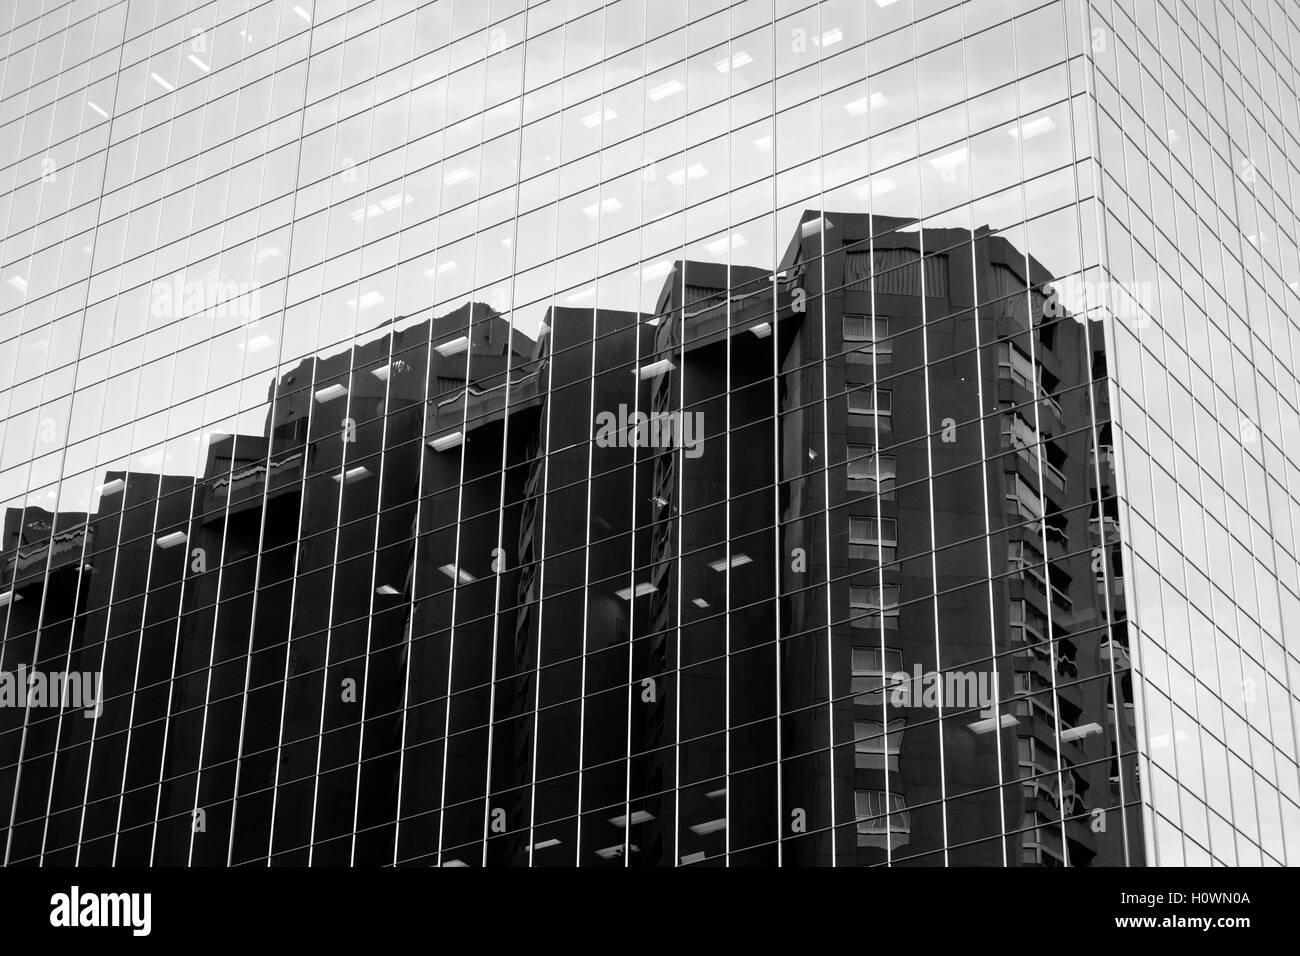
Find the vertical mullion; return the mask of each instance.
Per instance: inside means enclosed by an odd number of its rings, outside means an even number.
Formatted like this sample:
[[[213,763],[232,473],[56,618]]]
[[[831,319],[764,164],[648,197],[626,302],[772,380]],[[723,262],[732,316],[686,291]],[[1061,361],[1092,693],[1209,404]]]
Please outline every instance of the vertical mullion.
[[[934,632],[935,672],[942,675],[943,669],[940,641],[940,622],[938,604],[939,579],[937,565],[937,546],[935,524],[934,469],[933,450],[933,418],[931,406],[928,308],[926,303],[925,258],[926,253],[925,230],[923,224],[919,231],[919,258],[917,264],[920,275],[921,333],[923,364],[923,383],[925,399],[925,420],[928,506],[929,510],[929,549],[931,580],[931,592],[926,598],[931,607]],[[946,866],[949,860],[948,849],[947,798],[944,736],[944,708],[943,693],[936,695],[937,731],[943,859]],[[885,812],[889,813],[892,807],[887,805]],[[885,827],[891,826],[889,816]],[[900,606],[902,601],[900,589]]]
[[[1112,598],[1112,567],[1108,556],[1104,515],[1103,485],[1099,439],[1101,424],[1098,420],[1097,382],[1089,364],[1088,376],[1088,398],[1090,450],[1093,457],[1093,473],[1098,511],[1098,546],[1102,551],[1103,619],[1107,628],[1105,639],[1112,649],[1107,663],[1108,682],[1112,703],[1112,725],[1109,732],[1114,735],[1116,770],[1118,776],[1119,808],[1123,859],[1126,865],[1132,865],[1126,794],[1128,790],[1123,771],[1124,760],[1121,735],[1123,710],[1121,687],[1116,674],[1114,655],[1114,610]],[[1079,155],[1074,106],[1075,96],[1083,97],[1085,104],[1095,103],[1087,89],[1089,70],[1084,69],[1084,91],[1074,91],[1072,81],[1067,87],[1071,109],[1071,154],[1077,165]],[[1080,251],[1086,248],[1080,212],[1082,204],[1079,194],[1078,179],[1075,175],[1073,184],[1076,225]],[[1086,357],[1090,364],[1093,351],[1091,319],[1084,317],[1082,323]],[[1069,46],[1067,13],[1062,28],[1068,57]],[[1097,158],[1090,155],[1086,160],[1095,173]],[[1109,410],[1113,431],[1116,407],[1112,405]],[[1090,137],[1090,150],[1098,147],[1098,140]],[[1081,256],[1080,269],[1088,268]],[[1103,336],[1102,347],[1104,351],[1104,330],[1098,327]],[[1094,196],[1099,198],[1100,192],[1094,189]]]
[[[546,530],[547,522],[546,501],[549,485],[549,456],[551,397],[550,381],[552,362],[548,359],[546,363],[546,382],[543,392],[539,374],[539,390],[543,399],[538,435],[538,454],[542,456],[540,485],[534,490],[538,503],[534,512],[533,528],[537,529],[540,523],[540,535],[536,563],[534,598],[528,603],[537,607],[537,641],[534,664],[534,691],[532,721],[532,745],[529,787],[529,815],[527,852],[527,867],[534,866],[538,769],[537,764],[540,731],[541,695],[544,606],[543,596],[546,549]],[[544,350],[549,352],[555,339],[548,334]],[[540,346],[542,337],[539,333],[538,340]],[[530,474],[534,466],[530,464]]]
[[[349,864],[354,866],[356,861],[356,841],[361,799],[361,781],[365,757],[366,706],[368,698],[368,684],[372,641],[375,617],[375,600],[384,504],[384,481],[387,457],[388,424],[391,412],[389,404],[392,376],[391,367],[398,330],[393,326],[387,335],[388,341],[387,355],[390,371],[385,381],[378,466],[375,476],[377,482],[375,524],[373,536],[371,568],[368,592],[368,609],[367,632],[362,676],[356,766],[356,773],[349,858]],[[352,365],[352,374],[355,379],[357,371],[354,351]],[[340,487],[340,501],[344,490]]]
[[[981,337],[980,285],[978,279],[978,265],[972,219],[972,231],[966,244],[970,262],[971,274],[975,279],[975,293],[971,319],[975,346],[977,404],[975,424],[979,435],[982,503],[981,508],[984,524],[984,550],[986,562],[986,583],[990,648],[991,674],[999,674],[1000,661],[998,648],[992,549],[993,541],[992,519],[990,512],[989,451],[987,442],[983,348]],[[997,777],[1000,851],[1003,867],[1008,866],[1006,805],[1001,694],[995,676],[992,706]],[[969,66],[966,59],[966,25],[963,20],[963,111],[968,141],[971,135],[969,84]],[[974,208],[974,182],[971,166],[966,163],[967,207]],[[1005,502],[1005,492],[1000,491],[999,500]]]
[[[872,401],[872,463],[874,472],[876,525],[877,589],[880,619],[878,628],[881,694],[880,711],[885,753],[884,766],[885,860],[887,866],[892,866],[893,854],[891,823],[891,806],[892,784],[889,760],[890,735],[889,728],[889,691],[892,681],[887,669],[889,660],[886,628],[883,535],[884,508],[881,481],[881,452],[879,418],[880,365],[879,358],[880,341],[876,301],[874,201],[869,201],[867,248],[871,263],[869,294],[870,302],[868,337],[872,344],[872,372],[870,385]],[[868,110],[868,133],[872,127]],[[867,96],[872,95],[868,78]],[[901,606],[901,581],[898,600]],[[895,467],[895,489],[898,481]],[[869,189],[868,196],[874,195]]]
[[[492,634],[493,643],[489,679],[491,687],[490,692],[484,806],[484,821],[482,865],[486,867],[488,860],[488,842],[490,830],[497,681],[497,659],[501,612],[501,580],[506,571],[503,545],[506,522],[506,493],[509,471],[509,447],[511,408],[511,391],[514,373],[514,334],[517,317],[514,307],[514,288],[518,244],[513,237],[511,243],[510,295],[506,298],[510,316],[507,334],[505,371],[506,376],[502,422],[501,468],[496,546],[496,557],[501,563],[494,562],[494,612]],[[521,43],[520,86],[520,111],[515,165],[517,178],[522,173],[523,111],[523,86],[527,65],[527,9],[524,13],[524,39]],[[515,186],[511,236],[517,237],[520,205],[519,189]],[[490,66],[485,65],[485,84]],[[514,615],[520,611],[515,606]]]
[[[1033,378],[1031,391],[1033,400],[1034,452],[1039,514],[1037,523],[1046,591],[1047,645],[1048,645],[1053,721],[1052,732],[1055,754],[1058,819],[1055,826],[1060,838],[1063,863],[1068,865],[1069,846],[1065,823],[1065,796],[1057,674],[1057,641],[1054,622],[1051,571],[1052,567],[1047,536],[1047,513],[1043,469],[1044,465],[1041,405],[1048,398],[1041,384],[1041,367],[1038,356],[1037,336],[1028,264],[1030,253],[1026,247],[1021,262],[1026,274],[1026,287],[1023,293],[1016,294],[1024,303],[1026,318],[1026,336],[1028,340]],[[1016,147],[1016,167],[1019,171],[1017,193],[1020,197],[1020,227],[1027,248],[1029,228],[1024,198],[1025,170],[1023,144],[1018,141]],[[1015,99],[1017,129],[1023,121],[1022,97],[1017,83]],[[1018,58],[1014,36],[1013,22],[1012,62],[1014,75],[1019,76]],[[1029,720],[1035,720],[1031,706]]]
[[[773,535],[773,576],[775,595],[773,614],[775,715],[774,726],[775,759],[774,764],[776,819],[775,842],[777,868],[784,864],[785,825],[784,806],[784,773],[782,739],[783,707],[781,608],[783,600],[783,579],[785,563],[781,506],[781,431],[782,411],[780,395],[780,282],[777,272],[780,250],[776,229],[778,204],[776,178],[776,151],[770,150],[769,174],[771,187],[772,229],[770,256],[772,261],[771,298],[772,452],[773,498],[772,507]],[[772,12],[770,52],[773,64],[769,116],[774,144],[776,125],[776,42],[775,11]]]
[[[831,539],[831,522],[829,465],[830,453],[827,338],[826,329],[827,296],[825,262],[829,223],[825,209],[825,192],[819,162],[819,173],[816,263],[819,278],[818,303],[816,318],[820,329],[819,370],[821,389],[819,412],[821,420],[822,462],[819,468],[822,480],[822,511],[825,590],[826,674],[826,700],[828,729],[827,774],[830,818],[829,827],[831,867],[838,866],[838,845],[835,768],[834,627]],[[820,119],[818,129],[818,156],[824,156],[824,136]],[[821,87],[821,55],[819,46],[817,69],[819,91]],[[818,7],[817,37],[822,36],[820,11]],[[774,144],[777,131],[774,127]]]
[[[635,693],[636,603],[636,586],[637,564],[636,557],[639,451],[639,447],[632,447],[632,485],[630,515],[630,566],[632,578],[632,592],[628,602],[627,682],[624,690],[626,697],[626,757],[624,769],[624,832],[623,865],[630,868],[632,820],[631,798],[633,750],[633,701]],[[641,390],[641,343],[644,324],[639,306],[633,314],[632,333],[635,337],[634,348],[635,361],[633,390],[634,410],[638,410]],[[599,253],[599,243],[602,230],[601,216],[597,215],[597,278],[602,268]],[[652,520],[649,525],[651,544],[650,552],[653,558],[655,532]],[[602,32],[607,29],[608,6],[602,14]],[[597,279],[596,298],[597,311],[602,306]],[[639,207],[644,210],[644,190],[640,190]],[[653,406],[654,385],[649,388],[651,399],[651,413],[656,410]],[[650,564],[645,572],[654,575],[654,564]],[[604,141],[605,124],[601,123],[602,148]],[[604,111],[604,97],[602,93],[600,110]],[[647,456],[647,461],[653,463],[656,456]],[[602,161],[602,194],[604,166]],[[597,203],[602,202],[598,192]],[[645,18],[643,14],[643,39]]]
[[[428,327],[424,348],[424,392],[421,407],[419,446],[416,450],[417,463],[416,498],[411,537],[411,552],[408,582],[409,593],[404,638],[404,666],[397,780],[392,865],[396,867],[402,863],[401,853],[402,806],[406,776],[407,729],[411,718],[410,692],[416,639],[430,640],[434,634],[418,638],[415,632],[421,562],[421,532],[424,513],[425,476],[429,469],[426,463],[426,443],[432,384],[435,380],[433,339],[435,330],[436,286],[436,271],[431,284]],[[434,216],[432,227],[435,235],[434,251],[439,250],[440,216]],[[440,130],[426,135],[445,141],[445,130]],[[440,821],[443,810],[440,799],[438,809]],[[440,858],[441,822],[439,828],[439,862]],[[438,191],[440,207],[442,192],[441,185]]]
[[[462,390],[461,441],[458,447],[459,467],[457,490],[457,507],[450,626],[447,684],[443,738],[442,772],[440,779],[440,805],[437,859],[439,866],[443,865],[447,785],[446,776],[450,753],[457,615],[461,580],[461,531],[463,527],[465,467],[469,441],[468,431],[468,415],[471,395],[470,388],[471,381],[475,311],[473,297],[476,291],[472,282],[468,300],[467,333],[470,341],[465,353],[465,383]],[[470,236],[475,238],[475,246],[473,270],[477,272],[477,234],[480,221],[481,199],[477,197],[474,202],[475,227]],[[483,56],[484,70],[484,90],[486,85],[487,60],[491,52],[491,45],[486,42]],[[483,167],[483,149],[479,148],[477,181],[481,186]],[[454,17],[455,4],[466,0],[452,0]]]
[[[730,131],[726,143],[727,166],[727,217],[725,225],[726,273],[726,301],[721,314],[725,323],[724,422],[725,513],[724,517],[726,566],[725,579],[724,652],[724,819],[724,868],[731,865],[732,798],[731,711],[732,646],[731,641],[732,594],[732,559],[733,547],[731,521],[733,492],[731,464],[733,331],[732,326],[732,289],[734,281],[732,266],[732,210],[730,174],[732,167]],[[726,73],[728,89],[727,97],[728,131],[733,130],[731,106],[734,70]],[[729,28],[726,55],[729,62],[732,55],[732,33]]]

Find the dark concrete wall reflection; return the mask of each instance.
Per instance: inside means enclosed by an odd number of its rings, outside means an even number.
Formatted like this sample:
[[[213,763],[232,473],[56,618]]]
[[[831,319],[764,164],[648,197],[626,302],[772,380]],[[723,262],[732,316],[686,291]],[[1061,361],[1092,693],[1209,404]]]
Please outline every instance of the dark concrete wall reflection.
[[[776,272],[683,260],[667,278],[654,315],[554,306],[536,342],[482,303],[386,332],[338,354],[306,360],[271,383],[265,432],[214,441],[198,479],[109,472],[96,514],[6,513],[0,592],[10,592],[7,659],[46,669],[102,670],[107,700],[100,720],[0,709],[0,795],[12,793],[21,751],[12,857],[89,864],[431,864],[736,865],[1115,865],[1142,858],[1133,725],[1102,328],[1056,308],[1048,272],[1002,236],[809,210]],[[699,420],[698,447],[594,442],[599,414],[621,412]],[[903,698],[895,673],[927,675],[970,694]]]

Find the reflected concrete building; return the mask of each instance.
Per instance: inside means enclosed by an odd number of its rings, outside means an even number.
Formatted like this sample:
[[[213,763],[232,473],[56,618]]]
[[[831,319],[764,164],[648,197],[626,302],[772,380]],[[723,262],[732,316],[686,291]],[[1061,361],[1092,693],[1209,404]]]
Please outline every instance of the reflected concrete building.
[[[109,471],[98,514],[7,513],[5,589],[19,598],[10,627],[35,647],[35,608],[107,606],[134,595],[142,615],[93,633],[46,615],[44,664],[103,670],[107,708],[91,732],[108,777],[91,777],[84,814],[54,816],[16,838],[79,842],[81,860],[164,864],[250,862],[345,864],[480,853],[496,864],[564,861],[568,845],[587,844],[597,864],[669,865],[736,858],[755,865],[929,863],[937,852],[973,864],[1093,865],[1142,852],[1131,684],[1108,438],[1104,346],[1096,325],[1054,306],[1053,276],[1003,237],[851,214],[807,212],[778,272],[677,261],[651,315],[554,307],[538,342],[514,335],[498,313],[479,305],[412,325],[401,320],[344,353],[302,361],[273,382],[264,434],[217,437],[197,482]],[[88,781],[27,764],[27,791],[72,806]],[[27,747],[51,748],[75,720],[28,717]],[[620,430],[602,442],[596,422],[616,409]]]
[[[1300,393],[1293,371],[1300,302],[1294,220],[1297,12],[1276,0],[1232,7],[1104,0],[690,0],[402,0],[168,4],[112,0],[0,11],[0,674],[100,674],[102,712],[0,699],[0,816],[6,865],[417,866],[1080,866],[1294,863],[1300,823],[1296,738]]]

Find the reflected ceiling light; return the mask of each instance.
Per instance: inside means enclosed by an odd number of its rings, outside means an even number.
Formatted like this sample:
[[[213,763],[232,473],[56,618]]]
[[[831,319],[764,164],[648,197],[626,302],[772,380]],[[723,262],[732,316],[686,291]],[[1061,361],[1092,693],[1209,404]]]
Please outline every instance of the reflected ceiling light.
[[[155,543],[160,548],[165,550],[172,548],[185,542],[188,537],[187,533],[183,531],[177,531],[157,537]]]
[[[437,274],[441,275],[459,271],[459,266],[455,260],[449,260],[449,261],[439,264],[436,269]]]
[[[618,114],[612,109],[606,107],[603,111],[599,110],[581,118],[582,124],[588,128],[591,129],[617,118]]]
[[[1102,733],[1103,729],[1097,722],[1092,722],[1087,724],[1062,730],[1059,737],[1063,741],[1071,741],[1085,738],[1093,735]]]
[[[189,54],[187,58],[191,62],[205,73],[210,73],[210,67],[201,61],[198,57],[193,54]]]
[[[398,193],[388,197],[378,202],[367,205],[353,211],[349,215],[354,222],[359,222],[365,218],[373,218],[396,209],[413,201],[413,196]]]
[[[650,89],[647,94],[652,101],[658,102],[670,96],[676,95],[684,90],[683,84],[676,80],[671,80],[660,84]]]
[[[894,3],[898,2],[898,0],[876,0],[877,6],[881,8],[886,8]]]
[[[739,51],[733,55],[729,60],[725,58],[714,63],[715,68],[720,73],[725,74],[734,69],[738,69],[743,66],[753,62],[753,57],[745,51]]]
[[[844,108],[850,115],[855,117],[864,115],[868,109],[879,109],[888,104],[888,100],[881,92],[873,92],[867,97],[862,97],[844,104]]]
[[[675,364],[669,359],[665,358],[648,364],[637,369],[632,370],[633,374],[637,374],[643,380],[668,372],[676,368]]]
[[[372,476],[370,470],[364,466],[356,466],[332,477],[342,485],[351,484]]]
[[[467,350],[469,346],[469,338],[463,335],[451,340],[435,345],[435,350],[442,356],[447,357],[458,354]]]
[[[371,373],[374,377],[383,382],[387,382],[389,379],[391,371],[391,365],[385,365],[371,370]]]
[[[1009,134],[1015,139],[1023,142],[1030,140],[1056,129],[1056,124],[1051,116],[1041,116],[1030,121],[1022,123],[1008,130]]]
[[[951,172],[966,163],[969,155],[968,147],[963,146],[954,150],[929,159],[929,165],[938,172],[943,173]]]
[[[471,583],[477,580],[474,575],[462,569],[460,569],[453,563],[449,563],[439,567],[439,570],[454,581],[463,584]]]
[[[299,15],[304,21],[310,24],[311,22],[311,15],[300,5],[295,5],[292,10]]]
[[[557,838],[550,838],[528,846],[527,848],[530,852],[534,850],[540,850],[559,845],[561,841]]]
[[[435,450],[441,452],[460,445],[463,441],[463,433],[458,431],[435,438],[427,444]]]
[[[255,353],[263,350],[273,345],[275,340],[265,334],[260,334],[239,345],[247,354]]]
[[[376,593],[381,595],[388,596],[398,595],[400,592],[395,588],[387,584],[383,584],[376,588]]]
[[[320,389],[315,392],[315,401],[322,403],[332,401],[346,394],[347,390],[345,386],[339,383],[335,383]]]
[[[853,190],[856,197],[860,199],[882,196],[894,191],[898,188],[898,183],[892,177],[885,175],[878,175],[871,178],[869,183],[857,186]]]
[[[603,200],[599,203],[584,207],[583,211],[589,218],[594,219],[599,215],[606,213],[618,212],[623,209],[623,204],[615,197],[610,197]]]
[[[840,28],[836,27],[822,34],[820,38],[820,46],[824,47],[832,45],[839,42],[843,39],[843,32]]]
[[[1004,728],[1017,725],[1017,719],[1013,715],[1003,714],[1000,718],[990,717],[972,722],[967,724],[968,730],[977,735],[982,735],[994,731],[1000,727]]]
[[[109,496],[114,495],[120,492],[125,488],[125,481],[119,477],[106,482],[100,486],[99,490],[100,496]]]
[[[102,108],[93,101],[87,100],[87,106],[100,115],[105,119],[109,119],[109,114]]]
[[[616,596],[623,600],[630,600],[634,597],[640,597],[654,592],[658,590],[656,586],[648,582],[642,582],[635,585],[635,594],[632,587],[621,589],[615,592]]]
[[[692,853],[686,854],[681,857],[681,865],[688,865],[702,861],[706,858],[706,853],[703,851],[697,851]]]
[[[22,600],[21,596],[11,589],[4,592],[0,592],[0,608],[6,607],[17,601]]]
[[[710,604],[705,599],[696,597],[691,601],[697,608],[706,609],[710,607]]]
[[[17,289],[20,293],[26,294],[28,287],[27,281],[24,277],[18,276],[12,276],[7,281],[10,285]]]
[[[715,571],[720,573],[725,571],[729,567],[736,568],[753,562],[752,558],[746,554],[738,552],[727,558],[722,558],[709,562],[709,566]]]
[[[710,834],[725,829],[727,825],[727,817],[722,817],[698,824],[690,826],[690,830],[696,834],[701,836]]]
[[[603,859],[622,858],[624,850],[623,843],[612,846],[601,849],[595,851],[597,855]],[[640,852],[639,847],[634,844],[629,844],[627,848],[630,853]]]
[[[748,241],[742,234],[734,233],[729,236],[725,236],[706,244],[706,248],[712,255],[721,255],[730,250],[738,250],[748,245]]]
[[[695,163],[683,170],[679,170],[669,173],[666,178],[675,186],[681,186],[687,179],[694,180],[701,179],[709,174],[708,169],[701,164]]]
[[[444,175],[444,184],[450,186],[458,184],[474,177],[475,173],[469,167],[460,167]]]
[[[770,337],[772,330],[770,323],[766,322],[761,322],[749,328],[750,332],[760,339]]]
[[[260,263],[272,259],[281,257],[282,253],[279,247],[271,245],[259,249],[256,254],[256,261]]]
[[[468,867],[468,864],[458,858],[454,858],[440,864],[441,867],[450,867],[455,868],[464,867]]]
[[[765,135],[753,141],[755,148],[762,152],[767,152],[771,150],[772,139],[770,135]]]
[[[834,228],[833,222],[823,217],[818,217],[801,223],[801,233],[805,238],[819,232],[823,227],[827,230]]]
[[[384,302],[385,300],[381,293],[373,290],[362,294],[358,299],[353,299],[347,300],[349,306],[355,310],[362,310],[367,309]]]
[[[609,822],[616,827],[620,828],[624,828],[628,826],[652,821],[655,819],[654,815],[644,810],[635,810],[629,815],[620,815],[610,818]]]
[[[169,82],[160,76],[155,72],[151,72],[150,77],[156,82],[169,92],[174,91],[175,87]]]

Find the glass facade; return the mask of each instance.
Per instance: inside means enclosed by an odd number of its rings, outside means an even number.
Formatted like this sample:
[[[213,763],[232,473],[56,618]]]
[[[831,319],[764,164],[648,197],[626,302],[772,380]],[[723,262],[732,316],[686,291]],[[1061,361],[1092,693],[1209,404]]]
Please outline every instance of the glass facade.
[[[1300,830],[1295,718],[1300,625],[1300,401],[1289,342],[1300,337],[1300,275],[1291,192],[1300,193],[1300,12],[1280,0],[368,0],[18,0],[0,11],[0,513],[0,810],[6,865],[1063,866],[1296,863]]]
[[[1154,855],[1161,863],[1263,865],[1300,862],[1295,726],[1300,608],[1295,529],[1300,529],[1300,418],[1293,341],[1300,346],[1300,278],[1293,193],[1300,196],[1294,132],[1300,23],[1292,5],[1199,3],[1190,5],[1095,3],[1089,15],[1094,37],[1095,184],[1103,209],[1098,231],[1106,279],[1150,306],[1117,310],[1112,347],[1124,505],[1119,516],[1132,595],[1130,632],[1137,637],[1149,762],[1145,782]]]

